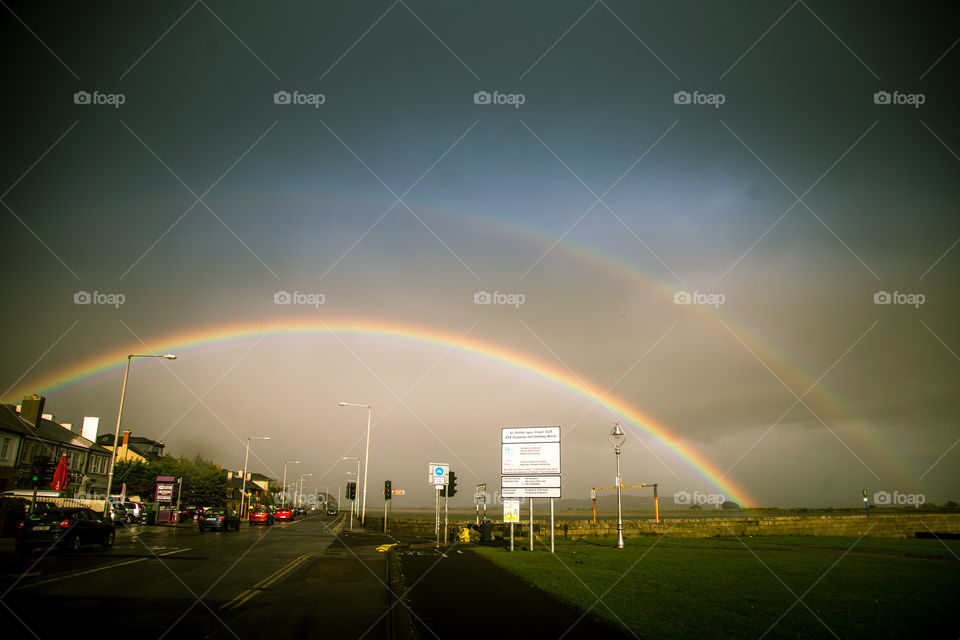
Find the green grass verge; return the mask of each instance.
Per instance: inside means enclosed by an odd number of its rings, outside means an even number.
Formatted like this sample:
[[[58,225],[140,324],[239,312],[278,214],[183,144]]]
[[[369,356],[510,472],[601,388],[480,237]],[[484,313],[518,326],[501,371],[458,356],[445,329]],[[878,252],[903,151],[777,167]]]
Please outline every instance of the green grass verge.
[[[474,551],[569,604],[618,625],[624,624],[642,638],[908,638],[957,638],[960,631],[960,541],[793,537],[753,538],[629,538],[626,549],[614,549],[611,541],[557,543],[555,557],[538,541],[536,552],[508,552],[502,548],[474,547]]]

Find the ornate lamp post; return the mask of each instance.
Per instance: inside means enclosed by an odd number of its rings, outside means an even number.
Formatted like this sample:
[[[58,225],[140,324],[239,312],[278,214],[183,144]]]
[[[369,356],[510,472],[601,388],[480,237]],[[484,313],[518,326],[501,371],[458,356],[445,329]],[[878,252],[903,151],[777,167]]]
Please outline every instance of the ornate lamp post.
[[[618,420],[609,436],[609,440],[614,444],[617,464],[617,472],[616,476],[618,505],[618,538],[616,548],[624,548],[622,509],[621,489],[622,485],[622,481],[620,467],[620,458],[622,447],[626,437],[625,433],[622,428]]]

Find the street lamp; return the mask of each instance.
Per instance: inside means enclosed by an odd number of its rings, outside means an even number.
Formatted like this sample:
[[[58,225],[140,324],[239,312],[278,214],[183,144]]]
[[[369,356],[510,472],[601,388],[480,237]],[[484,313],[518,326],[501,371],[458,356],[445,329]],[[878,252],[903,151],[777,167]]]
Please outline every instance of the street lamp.
[[[309,477],[313,475],[312,473],[301,473],[299,480],[299,487],[298,496],[299,502],[302,502],[303,490],[303,481],[304,477]],[[296,507],[299,508],[299,504],[296,505]]]
[[[283,483],[282,502],[281,507],[285,507],[285,499],[287,490],[286,479],[287,464],[300,464],[300,461],[285,461],[284,464],[283,479]]]
[[[344,461],[353,460],[357,462],[356,480],[359,481],[359,477],[360,457],[342,457],[341,460]],[[351,504],[350,529],[352,529],[353,516],[356,509],[355,508],[356,501],[355,498],[351,500]],[[354,472],[346,472],[350,474]]]
[[[617,463],[617,473],[616,477],[617,487],[618,509],[618,540],[615,548],[624,548],[622,512],[622,507],[621,492],[622,482],[620,468],[620,458],[622,446],[625,440],[626,436],[618,420],[609,436],[609,440],[614,444]]]
[[[245,457],[243,471],[241,493],[241,501],[239,513],[240,517],[242,518],[244,514],[244,503],[246,498],[245,487],[250,444],[251,440],[270,440],[270,437],[262,436],[251,436],[247,438],[246,444]]]
[[[131,360],[134,358],[164,358],[170,360],[175,360],[178,356],[171,354],[160,355],[146,354],[129,354],[127,357],[127,362],[123,381],[117,422],[111,455],[104,506],[104,517],[109,518],[110,497],[112,486],[112,482],[120,429],[126,389]]]
[[[364,469],[363,490],[361,504],[361,517],[360,515],[361,526],[365,525],[365,505],[367,490],[367,480],[369,465],[369,455],[370,433],[372,410],[372,406],[358,403],[340,402],[337,404],[342,407],[344,406],[363,407],[368,408],[368,418],[366,440],[366,446],[364,462]]]

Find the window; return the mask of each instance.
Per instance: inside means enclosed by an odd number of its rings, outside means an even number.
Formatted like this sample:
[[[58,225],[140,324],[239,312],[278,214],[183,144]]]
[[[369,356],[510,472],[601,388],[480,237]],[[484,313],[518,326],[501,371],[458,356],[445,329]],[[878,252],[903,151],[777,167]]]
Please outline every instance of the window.
[[[12,439],[7,437],[3,437],[0,443],[0,460],[7,460],[10,452],[10,446]]]

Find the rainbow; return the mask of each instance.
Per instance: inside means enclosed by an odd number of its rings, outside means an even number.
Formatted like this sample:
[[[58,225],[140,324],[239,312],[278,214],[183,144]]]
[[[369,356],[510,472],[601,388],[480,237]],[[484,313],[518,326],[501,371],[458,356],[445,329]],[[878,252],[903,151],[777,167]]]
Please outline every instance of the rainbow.
[[[743,506],[754,506],[759,503],[714,464],[656,419],[616,397],[556,366],[494,343],[457,335],[440,329],[356,319],[330,321],[290,319],[274,323],[240,323],[232,325],[217,325],[167,336],[151,341],[157,348],[157,353],[172,352],[180,354],[195,350],[208,349],[232,343],[266,339],[349,335],[398,340],[426,346],[447,349],[493,362],[545,381],[598,404],[623,420],[627,425],[660,441],[688,466],[724,495]],[[122,369],[131,348],[127,346],[39,378],[18,384],[17,389],[51,394]]]

